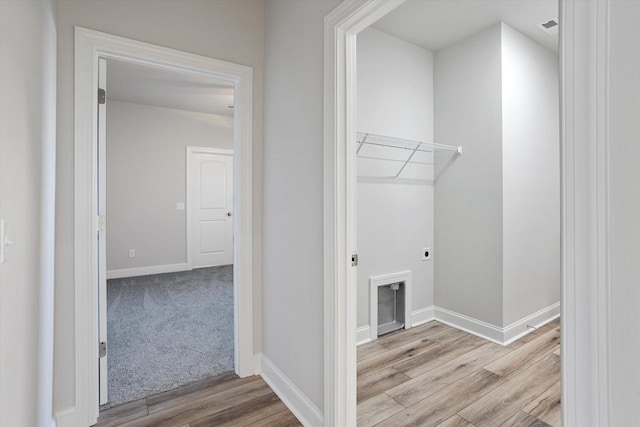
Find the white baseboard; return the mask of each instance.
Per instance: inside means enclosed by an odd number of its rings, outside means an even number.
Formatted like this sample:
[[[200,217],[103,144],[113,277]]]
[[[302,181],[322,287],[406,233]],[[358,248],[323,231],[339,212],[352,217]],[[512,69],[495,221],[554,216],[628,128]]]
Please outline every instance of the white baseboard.
[[[356,341],[358,346],[373,341],[371,340],[370,331],[370,327],[371,326],[368,325],[357,328],[356,333]]]
[[[412,327],[418,326],[431,321],[435,320],[434,309],[434,305],[413,311],[411,316],[412,322]]]
[[[435,320],[434,313],[434,306],[430,306],[418,310],[412,311],[411,316],[411,327],[419,326],[430,321]],[[358,346],[372,341],[371,336],[370,325],[366,325],[361,327],[357,328],[356,333],[356,341]]]
[[[324,425],[324,417],[322,412],[299,390],[297,386],[264,355],[261,356],[261,375],[264,380],[305,427],[320,427]]]
[[[115,270],[111,270],[107,271],[107,279],[114,279],[132,277],[143,276],[147,275],[168,273],[186,271],[190,270],[187,263],[180,263],[178,264],[163,265],[144,267]]]
[[[504,328],[504,345],[507,345],[526,335],[532,331],[528,326],[532,326],[538,328],[556,319],[560,316],[560,302],[554,304],[515,322],[509,325]]]
[[[435,307],[435,319],[440,322],[464,331],[496,343],[503,345],[503,332],[502,328],[496,326],[480,320],[458,313],[439,307]]]
[[[558,302],[537,312],[523,318],[505,327],[499,327],[480,320],[476,319],[439,307],[435,307],[435,316],[436,320],[456,328],[504,346],[509,344],[532,331],[526,325],[539,327],[559,317],[560,313],[560,303]]]
[[[54,418],[55,423],[55,427],[76,427],[76,420],[75,407],[68,407],[61,410],[55,411]]]
[[[260,353],[254,355],[254,375],[260,375],[262,370],[262,365],[261,367],[262,361],[262,354]]]
[[[528,326],[538,328],[554,320],[560,316],[560,304],[559,302],[523,318],[503,328],[441,307],[431,306],[413,311],[411,317],[413,327],[435,320],[501,345],[506,346],[532,331]],[[357,346],[371,341],[370,332],[370,327],[368,325],[357,328]]]

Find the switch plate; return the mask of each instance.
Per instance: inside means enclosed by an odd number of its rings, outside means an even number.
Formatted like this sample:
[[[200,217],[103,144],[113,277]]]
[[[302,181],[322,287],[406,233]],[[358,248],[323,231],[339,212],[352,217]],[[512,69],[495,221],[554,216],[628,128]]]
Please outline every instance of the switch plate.
[[[129,252],[129,257],[131,258],[135,257],[135,249],[130,249]]]
[[[184,202],[177,202],[176,207],[177,210],[183,210],[185,209],[185,205]]]
[[[5,246],[4,242],[5,236],[5,222],[4,220],[0,220],[0,264],[4,263],[5,259]]]
[[[11,246],[15,243],[9,239],[8,234],[8,227],[5,220],[0,220],[0,264],[6,262],[8,257],[7,251],[9,246]]]
[[[422,248],[422,260],[424,261],[433,259],[432,258],[432,251],[430,247],[426,247],[428,248]]]

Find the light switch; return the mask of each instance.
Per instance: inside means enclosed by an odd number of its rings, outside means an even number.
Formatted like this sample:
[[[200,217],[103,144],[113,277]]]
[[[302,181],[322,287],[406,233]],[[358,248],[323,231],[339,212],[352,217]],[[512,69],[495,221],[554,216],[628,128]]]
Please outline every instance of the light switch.
[[[0,264],[4,263],[7,259],[8,254],[7,253],[8,247],[13,245],[15,243],[9,239],[8,232],[8,227],[5,221],[0,219]]]
[[[185,205],[184,202],[177,202],[176,209],[179,210],[183,210],[185,209]]]
[[[131,258],[135,257],[135,249],[130,249],[129,252],[129,257]]]

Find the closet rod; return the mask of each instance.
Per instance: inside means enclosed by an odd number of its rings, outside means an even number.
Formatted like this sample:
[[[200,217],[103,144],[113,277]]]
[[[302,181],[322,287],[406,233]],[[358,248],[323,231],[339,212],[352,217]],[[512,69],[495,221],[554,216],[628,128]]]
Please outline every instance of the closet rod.
[[[393,159],[381,157],[362,155],[359,156],[359,158],[367,160],[389,161],[391,162],[404,163],[405,161],[406,160],[400,159]],[[413,160],[409,162],[410,164],[429,165],[433,165],[433,163],[431,162],[425,162]]]
[[[364,139],[362,141],[358,141],[359,145],[358,149],[356,153],[357,155],[361,149],[363,145],[370,145],[383,147],[397,149],[412,151],[414,150],[414,148],[397,146],[385,144],[382,143],[368,142]],[[423,150],[419,149],[416,151],[431,153],[434,151],[432,150]]]

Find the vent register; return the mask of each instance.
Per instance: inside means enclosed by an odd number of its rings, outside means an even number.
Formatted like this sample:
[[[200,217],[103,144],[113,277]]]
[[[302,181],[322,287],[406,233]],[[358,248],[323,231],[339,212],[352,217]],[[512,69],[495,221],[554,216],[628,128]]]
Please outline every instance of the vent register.
[[[549,35],[554,35],[558,34],[558,26],[559,28],[558,18],[554,18],[539,24],[538,23],[538,27],[543,31]]]

